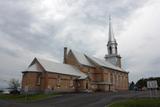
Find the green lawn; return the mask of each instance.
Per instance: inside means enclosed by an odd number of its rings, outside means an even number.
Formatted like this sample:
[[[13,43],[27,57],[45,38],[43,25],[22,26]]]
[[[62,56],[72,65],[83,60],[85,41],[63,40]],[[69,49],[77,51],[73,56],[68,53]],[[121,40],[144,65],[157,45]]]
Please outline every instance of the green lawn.
[[[22,94],[18,95],[13,95],[7,94],[9,95],[0,94],[0,99],[7,100],[14,100],[19,102],[23,102],[27,101],[27,102],[40,100],[49,98],[54,96],[58,96],[60,94],[56,93],[53,93],[49,94],[38,94],[26,95]]]
[[[108,106],[109,107],[160,107],[160,98],[158,99],[151,99],[147,98],[149,99],[145,98],[147,99],[132,99],[116,102],[115,102]]]

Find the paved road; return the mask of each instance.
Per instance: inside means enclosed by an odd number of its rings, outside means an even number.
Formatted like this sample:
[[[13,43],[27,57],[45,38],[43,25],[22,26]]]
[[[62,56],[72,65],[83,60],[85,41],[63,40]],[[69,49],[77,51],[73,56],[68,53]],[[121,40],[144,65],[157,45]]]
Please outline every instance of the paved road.
[[[0,100],[0,107],[103,107],[108,104],[109,104],[113,101],[118,100],[130,98],[147,97],[149,97],[149,93],[147,92],[123,92],[119,93],[87,93],[69,94],[65,94],[61,96],[59,96],[45,100],[41,101],[38,101],[30,103],[21,103],[9,102]],[[157,94],[157,96],[158,98],[160,94]]]

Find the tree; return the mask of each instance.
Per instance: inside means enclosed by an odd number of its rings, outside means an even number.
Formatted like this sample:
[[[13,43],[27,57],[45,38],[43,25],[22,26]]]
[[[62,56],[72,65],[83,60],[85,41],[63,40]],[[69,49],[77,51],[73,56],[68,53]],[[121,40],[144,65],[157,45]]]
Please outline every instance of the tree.
[[[134,84],[133,80],[129,86],[129,90],[134,90],[135,86],[135,82]]]
[[[152,77],[148,78],[143,78],[137,81],[136,86],[140,89],[144,87],[147,87],[147,81],[149,81],[156,80],[158,83],[158,87],[160,87],[160,77]]]
[[[138,80],[136,84],[137,88],[140,89],[144,87],[147,87],[147,79],[143,79],[143,78],[139,80]]]
[[[18,90],[19,86],[20,88],[20,84],[19,80],[15,79],[11,79],[9,82],[9,88],[10,88],[14,90]]]

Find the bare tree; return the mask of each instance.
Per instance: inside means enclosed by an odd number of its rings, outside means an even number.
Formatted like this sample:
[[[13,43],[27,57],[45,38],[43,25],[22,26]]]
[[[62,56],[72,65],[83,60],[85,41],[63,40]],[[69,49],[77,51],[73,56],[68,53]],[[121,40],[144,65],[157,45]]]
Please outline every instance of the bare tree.
[[[20,83],[18,79],[11,79],[9,82],[9,88],[13,89],[14,90],[18,90],[19,86],[20,88]]]

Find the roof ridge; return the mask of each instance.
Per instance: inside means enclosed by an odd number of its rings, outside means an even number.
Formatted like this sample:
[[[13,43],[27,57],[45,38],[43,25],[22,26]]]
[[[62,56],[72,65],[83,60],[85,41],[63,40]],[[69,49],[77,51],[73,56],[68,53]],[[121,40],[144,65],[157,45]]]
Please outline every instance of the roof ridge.
[[[82,79],[88,77],[84,74],[86,73],[81,72],[79,69],[72,65],[68,64],[59,63],[52,61],[44,59],[36,58],[34,58],[33,62],[35,60],[46,70],[44,71],[50,72],[63,74],[68,75],[78,76],[77,77]]]
[[[81,53],[76,51],[77,50],[72,50],[71,48],[71,51],[79,63],[83,65],[94,67],[95,66],[91,63],[90,62],[86,57],[85,55],[87,55],[85,53]]]
[[[74,52],[85,55],[86,54],[73,49],[69,49],[73,52]]]
[[[39,62],[40,63],[42,61],[45,61],[57,64],[65,65],[69,66],[73,66],[74,67],[73,65],[67,64],[62,63],[53,61],[54,60],[50,60],[38,58],[37,59]],[[39,60],[40,60],[40,61],[39,61]]]
[[[38,60],[48,61],[52,62],[59,63],[61,62],[57,62],[53,60],[41,58],[39,57],[34,57]]]
[[[108,61],[102,59],[92,56],[86,56],[95,63],[101,66],[107,67],[108,68],[117,70],[122,71],[126,72],[125,71],[124,69],[114,65]],[[108,65],[107,66],[107,64],[108,64]]]

